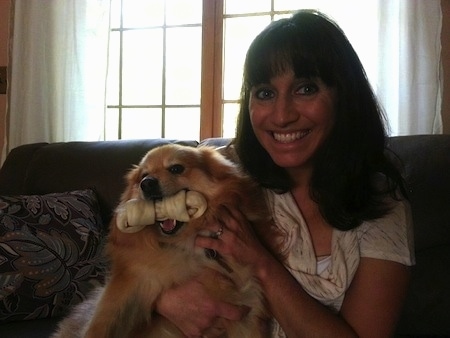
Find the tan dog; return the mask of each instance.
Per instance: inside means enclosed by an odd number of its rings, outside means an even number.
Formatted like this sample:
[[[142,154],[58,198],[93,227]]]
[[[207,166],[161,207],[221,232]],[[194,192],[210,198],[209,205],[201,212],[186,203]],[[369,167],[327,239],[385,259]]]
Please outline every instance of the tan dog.
[[[253,225],[256,232],[266,238],[274,238],[267,209],[262,192],[255,183],[234,164],[210,147],[195,148],[177,145],[165,145],[150,151],[126,177],[128,184],[112,222],[106,250],[111,262],[111,273],[106,285],[74,311],[61,325],[54,337],[183,337],[182,333],[167,320],[153,312],[156,300],[163,291],[196,275],[216,299],[249,307],[251,311],[239,322],[223,320],[221,324],[225,327],[222,337],[266,337],[262,323],[267,316],[260,287],[252,276],[251,268],[240,265],[236,262],[218,257],[213,257],[216,253],[193,247],[196,235],[220,236],[220,232],[207,231],[207,225],[217,222],[217,216],[223,206],[240,209]],[[177,194],[181,191],[197,192],[204,196],[207,206],[203,214],[186,222],[157,221],[154,225],[149,224],[137,232],[120,230],[118,219],[129,200],[160,200]]]

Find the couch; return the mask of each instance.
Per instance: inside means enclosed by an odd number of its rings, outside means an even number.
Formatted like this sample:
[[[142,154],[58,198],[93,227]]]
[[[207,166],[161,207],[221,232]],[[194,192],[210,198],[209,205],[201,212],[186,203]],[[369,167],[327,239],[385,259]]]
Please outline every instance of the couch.
[[[89,290],[104,280],[105,266],[100,254],[109,221],[124,186],[123,175],[151,148],[170,142],[198,146],[199,142],[161,139],[91,142],[38,143],[19,146],[10,152],[0,170],[0,337],[48,337],[58,321],[70,307],[82,299]],[[389,141],[390,148],[397,153],[403,163],[409,190],[413,216],[415,235],[416,265],[412,268],[412,280],[403,312],[397,331],[397,336],[439,336],[450,335],[450,135],[415,135],[392,137]],[[230,140],[217,138],[200,142],[216,146],[225,144]]]

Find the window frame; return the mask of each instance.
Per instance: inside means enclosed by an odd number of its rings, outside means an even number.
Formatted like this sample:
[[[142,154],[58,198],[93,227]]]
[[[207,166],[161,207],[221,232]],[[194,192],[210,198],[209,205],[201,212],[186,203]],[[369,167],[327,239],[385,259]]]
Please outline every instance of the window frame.
[[[217,0],[211,1],[207,0],[203,0],[202,37],[202,68],[201,81],[200,124],[200,139],[212,137],[222,137],[222,90],[223,68],[223,14],[224,4],[223,0]]]

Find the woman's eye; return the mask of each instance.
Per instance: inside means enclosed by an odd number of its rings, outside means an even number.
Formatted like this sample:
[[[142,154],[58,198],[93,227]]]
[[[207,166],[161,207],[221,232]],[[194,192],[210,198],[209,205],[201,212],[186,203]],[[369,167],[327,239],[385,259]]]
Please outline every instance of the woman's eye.
[[[274,92],[268,89],[263,88],[255,91],[255,97],[261,100],[266,100],[270,99],[274,97]]]
[[[303,84],[298,87],[296,91],[298,94],[303,95],[310,95],[316,93],[319,89],[319,88],[316,84],[312,83],[306,83],[308,84]]]

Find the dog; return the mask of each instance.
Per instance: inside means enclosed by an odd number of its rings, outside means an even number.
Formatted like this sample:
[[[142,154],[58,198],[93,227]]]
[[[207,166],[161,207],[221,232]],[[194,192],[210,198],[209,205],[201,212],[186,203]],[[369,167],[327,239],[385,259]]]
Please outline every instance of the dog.
[[[193,246],[197,235],[216,237],[220,236],[222,229],[211,233],[206,226],[218,221],[219,210],[224,207],[238,208],[251,223],[256,233],[266,245],[270,246],[276,235],[262,190],[240,167],[213,148],[207,146],[193,147],[171,144],[151,149],[143,158],[126,176],[127,187],[123,193],[110,226],[110,232],[106,247],[106,252],[111,264],[109,277],[106,284],[80,305],[61,323],[53,338],[84,337],[96,338],[109,337],[183,337],[182,333],[169,321],[153,311],[158,297],[165,290],[195,276],[200,279],[210,294],[219,300],[249,307],[249,313],[240,321],[222,321],[223,331],[221,337],[267,337],[268,333],[264,324],[268,316],[261,288],[253,276],[251,267],[221,257],[211,250],[206,250]],[[204,196],[207,207],[203,214],[186,222],[178,221],[169,226],[164,221],[156,221],[135,232],[121,231],[118,225],[120,215],[128,201],[159,201],[182,192],[197,192]]]

